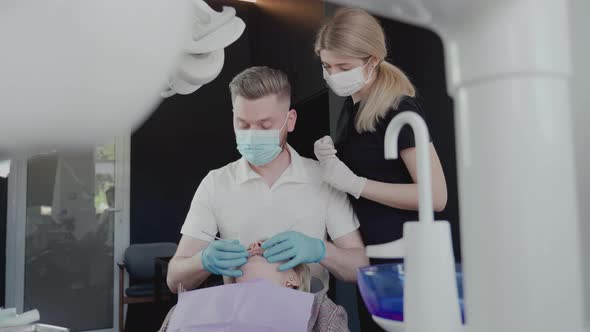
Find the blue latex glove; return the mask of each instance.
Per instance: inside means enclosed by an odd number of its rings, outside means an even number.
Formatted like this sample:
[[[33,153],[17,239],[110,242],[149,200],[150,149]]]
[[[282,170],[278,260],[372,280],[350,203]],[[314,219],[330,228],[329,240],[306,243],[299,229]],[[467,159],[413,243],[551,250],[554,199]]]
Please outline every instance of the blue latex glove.
[[[317,263],[324,259],[326,254],[326,248],[324,242],[320,239],[310,237],[295,231],[287,231],[274,236],[262,244],[262,248],[266,250],[263,255],[269,263],[273,263],[283,261],[289,261],[279,266],[279,271],[284,271],[293,268],[298,265],[304,263]]]
[[[242,276],[243,272],[236,268],[244,265],[247,261],[248,253],[245,247],[240,244],[238,240],[216,240],[218,241],[213,241],[201,252],[201,259],[203,267],[212,274],[221,275],[232,277],[238,277]]]

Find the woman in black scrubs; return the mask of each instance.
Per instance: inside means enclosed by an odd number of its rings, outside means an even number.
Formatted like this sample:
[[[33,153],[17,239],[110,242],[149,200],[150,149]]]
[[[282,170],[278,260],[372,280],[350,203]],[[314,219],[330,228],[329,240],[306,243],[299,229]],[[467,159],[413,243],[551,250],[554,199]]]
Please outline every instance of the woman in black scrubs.
[[[385,61],[387,54],[384,32],[377,20],[361,9],[341,9],[319,30],[315,45],[315,51],[322,61],[324,79],[336,94],[347,98],[341,113],[335,138],[335,145],[328,135],[315,143],[314,150],[322,168],[323,180],[337,189],[348,193],[360,223],[360,231],[366,245],[380,244],[402,238],[403,222],[418,220],[418,197],[416,152],[413,134],[409,126],[403,127],[398,140],[398,149],[401,159],[384,160],[384,138],[387,127],[393,117],[403,111],[413,111],[424,117],[419,101],[415,97],[415,89],[407,77],[400,69]],[[430,153],[434,210],[441,211],[447,205],[447,189],[444,174],[434,146],[430,144]],[[359,301],[362,331],[381,331],[367,313],[364,305]],[[372,259],[372,264],[385,262]]]

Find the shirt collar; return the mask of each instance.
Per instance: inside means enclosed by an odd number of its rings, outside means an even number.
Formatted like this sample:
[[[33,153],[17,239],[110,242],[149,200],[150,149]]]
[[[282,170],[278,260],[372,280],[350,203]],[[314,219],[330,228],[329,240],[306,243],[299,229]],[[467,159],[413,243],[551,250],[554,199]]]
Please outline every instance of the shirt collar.
[[[311,179],[306,169],[302,158],[297,151],[287,144],[287,148],[290,154],[290,163],[288,167],[279,178],[276,182],[275,186],[280,183],[286,183],[290,182],[295,183],[310,183]],[[261,178],[261,176],[253,170],[247,160],[243,157],[238,161],[235,176],[235,182],[238,184],[242,184],[255,179]]]

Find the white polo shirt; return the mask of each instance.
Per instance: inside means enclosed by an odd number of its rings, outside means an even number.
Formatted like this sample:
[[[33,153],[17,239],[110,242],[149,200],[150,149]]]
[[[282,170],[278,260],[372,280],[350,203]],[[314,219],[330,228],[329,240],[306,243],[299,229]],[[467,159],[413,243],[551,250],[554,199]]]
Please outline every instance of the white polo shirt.
[[[215,234],[219,232],[222,239],[238,239],[245,247],[257,240],[262,240],[289,229],[303,233],[311,237],[326,239],[327,234],[333,240],[358,229],[359,223],[345,193],[336,190],[322,181],[318,161],[302,157],[288,145],[291,158],[290,165],[273,185],[270,189],[263,178],[251,169],[247,161],[243,158],[211,172],[203,179],[195,194],[189,211],[181,231],[183,235],[206,241],[213,241],[211,237],[203,233]],[[328,284],[329,273],[317,263],[310,265],[313,276]]]

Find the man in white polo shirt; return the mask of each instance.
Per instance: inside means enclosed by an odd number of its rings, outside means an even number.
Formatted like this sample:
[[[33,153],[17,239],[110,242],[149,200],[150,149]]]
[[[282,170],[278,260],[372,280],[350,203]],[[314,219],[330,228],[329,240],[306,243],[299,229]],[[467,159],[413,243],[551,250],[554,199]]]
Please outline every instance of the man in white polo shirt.
[[[284,72],[264,67],[252,67],[237,75],[230,84],[232,98],[237,146],[243,157],[239,160],[209,173],[202,181],[196,192],[181,232],[183,234],[177,251],[169,266],[167,285],[175,292],[180,284],[186,289],[194,289],[211,274],[237,277],[241,275],[240,266],[246,263],[248,255],[245,247],[254,241],[263,240],[264,256],[270,262],[283,262],[279,269],[286,270],[302,263],[310,264],[312,275],[327,285],[329,276],[327,270],[343,281],[356,281],[356,268],[369,264],[358,229],[359,224],[345,194],[322,182],[319,165],[316,161],[302,157],[286,143],[288,133],[295,129],[297,114],[290,106],[290,85]],[[223,240],[213,239],[218,232]],[[332,242],[327,241],[328,234]]]

